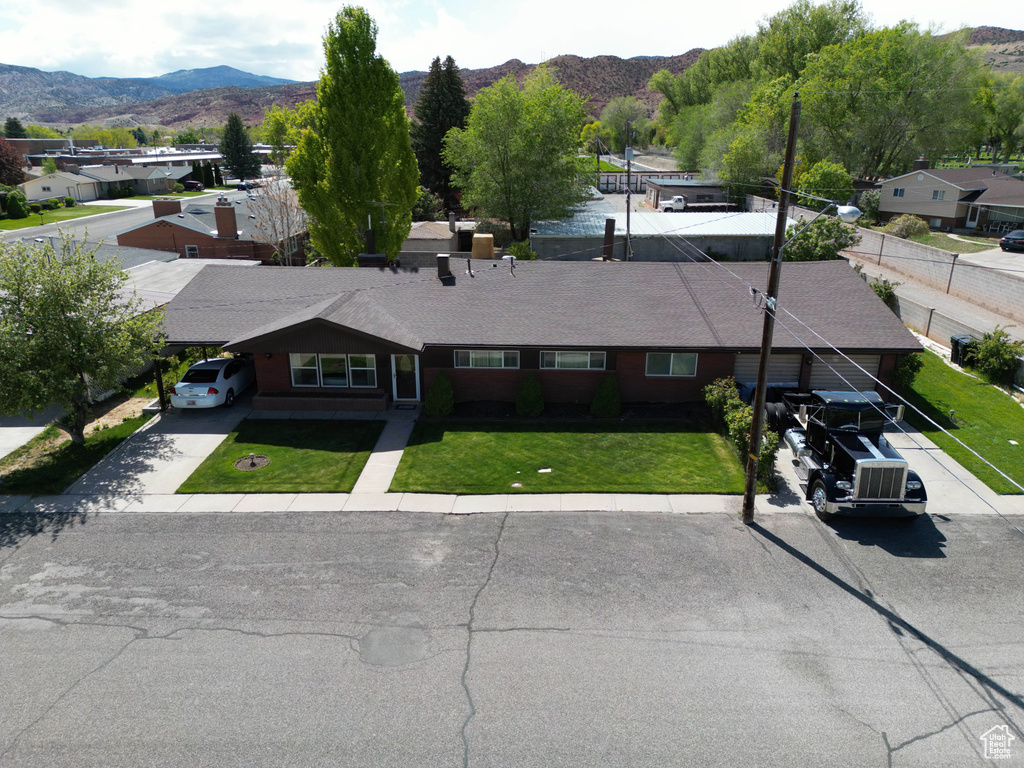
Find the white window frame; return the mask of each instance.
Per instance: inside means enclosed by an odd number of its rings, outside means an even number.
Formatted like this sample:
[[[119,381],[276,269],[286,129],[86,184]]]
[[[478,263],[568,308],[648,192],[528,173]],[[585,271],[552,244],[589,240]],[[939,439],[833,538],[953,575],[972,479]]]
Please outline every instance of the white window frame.
[[[932,197],[932,201],[944,201],[945,190],[933,190]]]
[[[520,357],[519,350],[503,350],[457,349],[454,353],[454,368],[468,368],[497,370],[502,369],[518,369],[520,365]],[[497,355],[501,355],[501,365],[495,365],[489,364]]]
[[[289,368],[291,387],[296,388],[359,389],[357,388],[370,389],[377,387],[376,356],[372,354],[347,354],[289,353]],[[345,384],[325,384],[324,380],[322,360],[324,357],[334,359],[345,359]],[[305,371],[316,371],[316,383],[298,383],[295,374],[296,370]],[[295,356],[314,358],[315,365],[295,366]],[[355,383],[356,379],[367,372],[365,383]],[[353,358],[360,358],[359,362],[368,362],[368,365],[353,365]]]
[[[697,352],[648,352],[645,361],[645,374],[647,377],[666,378],[692,378],[697,375],[698,361],[699,357]],[[662,356],[668,356],[669,360],[669,373],[651,373],[651,357],[655,355]],[[688,373],[684,372],[677,373],[675,371],[677,359],[684,356],[692,356],[692,372]]]
[[[590,370],[606,370],[607,356],[605,351],[543,350],[540,354],[540,361],[539,368],[547,370],[575,370],[579,371]],[[587,365],[583,366],[563,365],[563,360],[567,361],[574,355],[588,355]],[[599,359],[600,365],[594,365]]]
[[[896,198],[903,198],[905,195],[905,188],[900,188],[896,187],[898,188],[893,188],[892,192],[892,196]]]

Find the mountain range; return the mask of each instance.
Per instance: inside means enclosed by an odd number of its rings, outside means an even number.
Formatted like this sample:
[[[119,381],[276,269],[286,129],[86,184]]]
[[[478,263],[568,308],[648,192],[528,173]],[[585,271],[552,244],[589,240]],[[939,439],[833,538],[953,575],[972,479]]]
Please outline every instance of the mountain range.
[[[88,78],[68,72],[45,72],[33,68],[0,64],[0,118],[17,117],[24,123],[63,127],[87,122],[115,126],[163,126],[174,129],[222,126],[231,112],[238,112],[248,125],[260,124],[265,110],[274,104],[290,107],[315,97],[315,82],[302,83],[250,74],[228,66],[178,71],[151,78]],[[591,112],[597,116],[612,97],[633,96],[645,103],[653,116],[661,96],[646,88],[651,75],[664,68],[677,75],[694,63],[704,49],[696,48],[678,56],[621,58],[613,56],[582,57],[564,54],[547,62],[562,84],[587,98]],[[971,31],[969,42],[992,68],[1002,71],[1024,71],[1024,31],[979,26]],[[468,97],[510,73],[522,80],[537,66],[514,59],[487,69],[462,69]],[[399,74],[407,111],[411,114],[427,72],[415,71]]]

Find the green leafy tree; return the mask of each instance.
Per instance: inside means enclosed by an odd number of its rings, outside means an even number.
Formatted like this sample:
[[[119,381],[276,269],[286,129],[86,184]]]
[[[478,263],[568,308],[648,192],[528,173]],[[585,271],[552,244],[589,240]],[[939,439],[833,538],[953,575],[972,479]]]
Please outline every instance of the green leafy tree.
[[[51,157],[45,157],[42,162],[41,167],[43,174],[50,174],[58,171],[56,160]]]
[[[138,126],[131,132],[139,146],[143,146],[149,143],[149,137],[145,130],[140,126]]]
[[[623,151],[627,146],[645,147],[649,145],[650,125],[646,106],[632,95],[612,98],[601,112],[601,125],[609,131],[613,150],[617,152]],[[627,123],[629,127],[629,135],[627,135]]]
[[[858,204],[865,223],[877,224],[879,222],[880,190],[874,189],[861,192]]]
[[[127,295],[122,291],[128,278],[117,263],[93,258],[96,252],[64,236],[58,246],[17,243],[0,244],[0,355],[0,413],[41,412],[55,403],[66,411],[57,423],[77,445],[83,444],[93,396],[116,387],[120,381],[154,358],[160,349],[159,333],[162,322],[159,312],[143,312],[143,303],[134,293]]]
[[[821,160],[813,165],[801,174],[796,185],[799,204],[814,208],[819,208],[821,203],[813,198],[826,198],[845,205],[853,196],[854,192],[852,177],[842,165],[825,160]]]
[[[224,159],[224,164],[234,177],[241,180],[259,178],[261,174],[259,157],[253,153],[253,148],[246,128],[239,114],[232,112],[228,117],[223,137],[218,148]]]
[[[39,125],[31,124],[24,127],[28,138],[38,138],[42,139],[51,138],[60,138],[61,134],[55,130]]]
[[[283,168],[288,157],[298,138],[298,115],[296,111],[281,107],[275,104],[265,113],[260,129],[264,142],[272,147],[269,157],[271,163],[278,168]]]
[[[612,140],[611,131],[599,121],[595,120],[584,125],[581,131],[581,141],[585,151],[595,153],[608,154],[611,150],[611,144]]]
[[[981,99],[983,79],[978,58],[966,49],[960,37],[937,38],[905,22],[893,27],[867,33],[847,43],[826,48],[808,63],[799,86],[803,101],[802,133],[815,154],[842,163],[859,177],[874,178],[903,173],[918,156],[934,157],[962,146],[969,146],[984,119]]]
[[[9,139],[20,139],[29,138],[27,133],[21,122],[16,118],[10,117],[6,119],[3,132],[5,137]]]
[[[199,144],[205,143],[203,137],[190,126],[183,131],[176,133],[173,138],[174,145]]]
[[[986,134],[988,142],[993,151],[993,160],[997,162],[1001,155],[1007,162],[1024,144],[1024,75],[1007,73],[991,74],[991,86],[984,91],[983,102],[986,118]]]
[[[452,170],[442,157],[444,136],[453,128],[464,128],[470,111],[461,74],[453,58],[449,55],[442,66],[439,56],[435,57],[422,87],[415,109],[416,120],[411,129],[411,141],[420,172],[420,182],[422,186],[441,196],[444,206],[450,210],[459,208],[458,195],[451,182]]]
[[[754,67],[769,78],[785,76],[795,81],[803,72],[810,57],[828,47],[845,43],[863,34],[868,27],[865,16],[858,0],[831,0],[818,4],[808,0],[799,0],[759,25],[757,37],[757,55]]]
[[[376,51],[377,25],[363,8],[346,6],[329,26],[323,41],[325,61],[317,87],[317,101],[302,104],[299,111],[303,130],[298,143],[286,166],[302,205],[310,217],[310,235],[314,248],[336,266],[351,265],[364,249],[364,233],[371,216],[377,250],[394,258],[411,229],[411,210],[418,197],[418,170],[409,137],[409,123],[397,74]]]
[[[445,158],[455,170],[454,183],[463,190],[463,204],[509,224],[513,239],[526,240],[531,222],[539,219],[564,217],[588,196],[587,175],[577,160],[586,109],[584,100],[573,92],[559,85],[546,67],[540,66],[528,77],[521,90],[512,74],[476,94],[466,129],[453,129],[445,139]]]
[[[24,174],[25,160],[22,154],[6,139],[0,137],[0,185],[13,186],[21,184],[24,180]]]
[[[845,224],[837,218],[829,216],[822,216],[812,222],[801,231],[802,224],[791,225],[786,232],[787,243],[783,251],[783,258],[787,261],[820,261],[837,259],[841,250],[850,248],[859,243],[861,239],[854,226]]]
[[[421,188],[420,194],[418,199],[412,210],[412,221],[439,221],[444,219],[444,206],[441,197],[427,189]]]

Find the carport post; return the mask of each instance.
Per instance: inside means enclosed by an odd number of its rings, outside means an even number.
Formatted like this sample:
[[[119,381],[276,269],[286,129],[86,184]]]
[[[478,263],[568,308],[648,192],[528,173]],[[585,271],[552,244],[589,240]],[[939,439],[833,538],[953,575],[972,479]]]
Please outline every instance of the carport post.
[[[155,360],[154,367],[155,379],[160,407],[160,411],[166,411],[167,407],[164,384],[162,374],[162,368],[163,358],[158,358]]]

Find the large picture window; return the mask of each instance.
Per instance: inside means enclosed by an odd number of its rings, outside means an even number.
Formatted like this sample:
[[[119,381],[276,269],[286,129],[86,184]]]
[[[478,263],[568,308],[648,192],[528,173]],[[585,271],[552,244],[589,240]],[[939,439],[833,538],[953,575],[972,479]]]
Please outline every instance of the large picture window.
[[[540,357],[540,368],[545,369],[577,369],[604,370],[606,363],[606,352],[590,351],[542,351]]]
[[[376,364],[374,355],[351,355],[300,353],[291,353],[289,357],[292,386],[297,387],[358,387],[371,388],[376,387]]]
[[[519,368],[519,350],[455,350],[455,368],[510,368],[515,369]]]
[[[697,353],[672,353],[652,352],[647,354],[646,369],[646,375],[650,377],[692,377],[696,375],[697,359]]]

